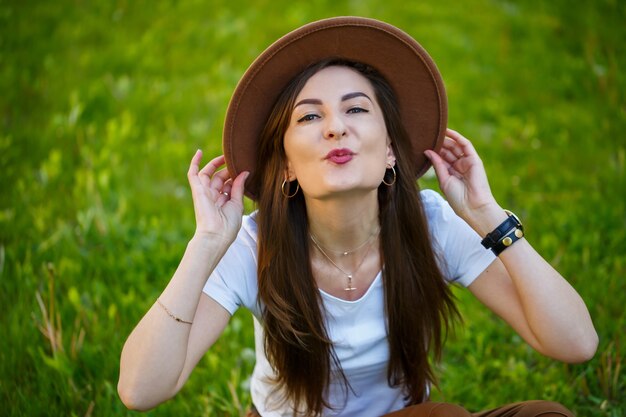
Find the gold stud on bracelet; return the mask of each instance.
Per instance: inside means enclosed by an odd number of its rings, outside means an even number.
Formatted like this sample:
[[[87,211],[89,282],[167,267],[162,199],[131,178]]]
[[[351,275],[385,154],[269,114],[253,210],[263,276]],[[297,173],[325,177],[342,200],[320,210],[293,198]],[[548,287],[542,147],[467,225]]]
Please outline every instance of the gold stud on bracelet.
[[[510,246],[513,242],[511,238],[507,236],[502,241],[502,242],[506,247]]]
[[[517,238],[522,238],[524,235],[523,231],[520,229],[516,229],[514,233]]]

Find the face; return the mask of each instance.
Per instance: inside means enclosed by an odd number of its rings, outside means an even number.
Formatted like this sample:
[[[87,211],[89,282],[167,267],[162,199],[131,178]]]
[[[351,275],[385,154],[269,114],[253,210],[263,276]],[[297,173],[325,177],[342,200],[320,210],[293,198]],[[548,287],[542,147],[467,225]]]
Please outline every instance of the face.
[[[325,198],[348,193],[364,193],[376,191],[381,182],[387,167],[396,164],[381,109],[377,103],[372,85],[363,75],[348,67],[332,66],[321,70],[309,79],[297,97],[284,138],[284,146],[287,159],[287,174],[290,181],[297,180],[306,197]]]

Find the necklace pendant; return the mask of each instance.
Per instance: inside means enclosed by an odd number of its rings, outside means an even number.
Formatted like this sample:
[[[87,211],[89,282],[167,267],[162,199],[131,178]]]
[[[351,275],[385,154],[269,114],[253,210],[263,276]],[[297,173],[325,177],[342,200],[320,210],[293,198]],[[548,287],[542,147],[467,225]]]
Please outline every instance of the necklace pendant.
[[[348,280],[347,285],[344,289],[346,291],[352,291],[356,290],[356,288],[352,286],[352,278],[353,278],[352,274],[348,275],[347,276]]]

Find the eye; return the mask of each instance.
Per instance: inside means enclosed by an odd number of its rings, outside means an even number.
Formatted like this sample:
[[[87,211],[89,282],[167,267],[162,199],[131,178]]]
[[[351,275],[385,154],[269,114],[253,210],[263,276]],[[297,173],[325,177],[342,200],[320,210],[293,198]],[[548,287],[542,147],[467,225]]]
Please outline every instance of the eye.
[[[355,113],[365,113],[369,112],[369,111],[361,107],[355,106],[357,107],[352,107],[346,112],[350,114]]]
[[[298,123],[307,122],[314,120],[314,119],[319,117],[318,115],[314,114],[307,114],[297,120]]]

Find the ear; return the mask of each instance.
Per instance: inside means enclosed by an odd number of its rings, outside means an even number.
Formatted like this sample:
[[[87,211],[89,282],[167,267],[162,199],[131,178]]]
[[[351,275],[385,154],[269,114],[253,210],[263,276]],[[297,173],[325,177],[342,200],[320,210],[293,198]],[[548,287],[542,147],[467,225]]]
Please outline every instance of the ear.
[[[284,174],[285,179],[290,182],[296,180],[297,178],[290,162],[291,161],[287,161],[286,164],[286,166]]]
[[[393,149],[391,141],[388,138],[387,143],[387,148],[386,159],[387,165],[392,167],[395,166],[396,162],[396,158]]]

